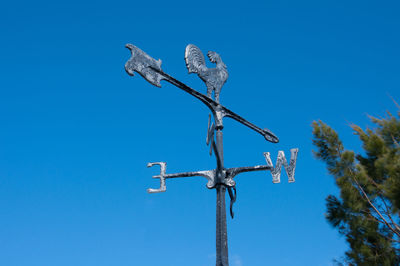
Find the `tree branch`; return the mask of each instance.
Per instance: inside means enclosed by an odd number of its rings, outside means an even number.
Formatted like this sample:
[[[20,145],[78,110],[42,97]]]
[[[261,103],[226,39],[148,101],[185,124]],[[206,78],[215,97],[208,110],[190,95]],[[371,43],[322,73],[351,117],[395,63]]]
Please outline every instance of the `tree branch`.
[[[391,226],[383,216],[381,213],[370,200],[368,196],[357,180],[353,171],[350,168],[351,175],[354,181],[364,197],[367,201],[371,207],[372,207],[382,220],[387,227],[395,234],[399,237],[400,237],[400,232],[399,232]]]

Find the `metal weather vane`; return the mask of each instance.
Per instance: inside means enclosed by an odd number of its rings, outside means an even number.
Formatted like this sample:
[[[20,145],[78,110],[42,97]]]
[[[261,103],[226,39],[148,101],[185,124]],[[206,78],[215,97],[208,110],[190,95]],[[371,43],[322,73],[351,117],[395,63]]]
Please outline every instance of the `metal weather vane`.
[[[207,68],[203,53],[197,46],[190,44],[186,47],[185,54],[186,65],[189,73],[196,73],[205,83],[207,87],[207,96],[193,89],[164,72],[161,68],[161,60],[155,60],[137,47],[131,44],[127,44],[126,47],[131,50],[132,55],[125,65],[125,69],[128,74],[133,76],[135,71],[149,82],[157,87],[161,87],[160,81],[164,80],[185,91],[201,101],[209,108],[213,115],[214,122],[211,122],[211,115],[209,116],[208,129],[206,141],[207,145],[210,145],[210,155],[214,152],[217,164],[216,169],[189,172],[166,174],[166,162],[153,162],[146,165],[149,167],[156,165],[160,165],[160,174],[152,177],[160,180],[160,187],[156,189],[149,188],[148,193],[166,192],[166,179],[198,176],[207,178],[207,188],[217,190],[216,216],[216,266],[229,266],[228,254],[225,195],[227,189],[231,200],[230,205],[230,213],[233,219],[234,214],[232,208],[233,203],[236,201],[236,183],[233,179],[237,175],[244,172],[267,170],[271,171],[273,183],[279,183],[282,166],[284,166],[290,182],[295,182],[294,178],[298,148],[291,149],[291,155],[289,165],[286,159],[283,151],[279,151],[275,167],[274,167],[268,151],[263,154],[267,164],[263,165],[228,168],[224,168],[223,149],[223,118],[227,117],[231,118],[255,131],[260,134],[268,141],[276,144],[279,140],[277,136],[267,129],[261,129],[219,103],[220,92],[228,77],[228,71],[219,54],[215,52],[210,51],[207,55],[211,62],[216,64],[216,68]],[[213,91],[215,100],[212,99],[212,93]]]

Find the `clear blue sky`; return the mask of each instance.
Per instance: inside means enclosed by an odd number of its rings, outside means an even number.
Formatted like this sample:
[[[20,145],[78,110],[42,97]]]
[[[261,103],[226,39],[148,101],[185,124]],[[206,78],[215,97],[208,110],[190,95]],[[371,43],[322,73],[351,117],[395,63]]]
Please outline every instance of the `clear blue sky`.
[[[324,219],[326,196],[337,191],[323,164],[312,158],[311,125],[313,120],[321,119],[337,129],[349,148],[359,150],[360,144],[349,128],[348,123],[356,123],[363,127],[370,125],[367,114],[384,116],[386,110],[396,110],[390,96],[400,101],[399,1],[249,1],[181,1],[10,1],[2,3],[0,14],[0,265],[9,266],[181,266],[215,265],[215,190],[208,190],[202,177],[167,181],[167,193],[147,195],[146,188],[158,186],[157,181],[150,178],[159,170],[146,168],[147,162],[167,161],[169,173],[215,168],[215,161],[205,143],[208,109],[186,93],[164,82],[162,88],[153,87],[138,75],[131,77],[124,72],[124,65],[130,55],[124,44],[133,43],[157,59],[161,57],[165,71],[203,93],[206,89],[196,75],[188,75],[183,58],[185,46],[192,42],[204,51],[216,50],[227,65],[230,76],[221,93],[221,103],[260,126],[269,128],[280,137],[280,144],[267,143],[261,136],[226,118],[224,133],[225,163],[227,167],[264,164],[263,152],[270,151],[275,162],[278,150],[300,149],[295,184],[288,184],[284,173],[281,184],[272,184],[270,174],[262,172],[244,174],[237,177],[238,200],[235,206],[236,218],[227,222],[231,266],[283,265],[294,266],[331,265],[334,258],[340,258],[347,248],[345,241]]]

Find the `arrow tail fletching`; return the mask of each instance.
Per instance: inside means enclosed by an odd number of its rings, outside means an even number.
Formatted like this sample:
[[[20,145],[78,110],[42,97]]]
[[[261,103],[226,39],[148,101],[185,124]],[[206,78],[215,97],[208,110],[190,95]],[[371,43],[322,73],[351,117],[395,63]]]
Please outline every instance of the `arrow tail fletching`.
[[[158,61],[151,57],[143,51],[134,45],[128,44],[125,46],[131,51],[132,55],[130,59],[126,62],[125,67],[126,72],[130,75],[134,77],[134,71],[138,73],[145,79],[154,86],[161,87],[160,81],[165,78],[162,75],[152,69],[158,69],[161,73],[161,65],[162,61],[159,59]]]

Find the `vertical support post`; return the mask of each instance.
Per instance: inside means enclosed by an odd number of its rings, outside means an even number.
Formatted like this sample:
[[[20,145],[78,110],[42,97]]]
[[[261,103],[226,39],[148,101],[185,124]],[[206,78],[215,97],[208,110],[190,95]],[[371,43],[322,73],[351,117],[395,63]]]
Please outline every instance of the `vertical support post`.
[[[227,227],[226,219],[226,215],[225,194],[226,190],[225,186],[221,184],[221,178],[225,178],[223,174],[223,136],[222,129],[217,129],[216,136],[216,144],[217,148],[216,150],[219,154],[221,165],[219,169],[217,169],[217,184],[216,189],[217,193],[216,212],[216,266],[229,266],[228,253]]]
[[[225,196],[226,188],[222,185],[217,185],[216,189],[217,191],[217,196],[216,219],[216,266],[229,266],[228,253],[227,230],[226,217]]]

